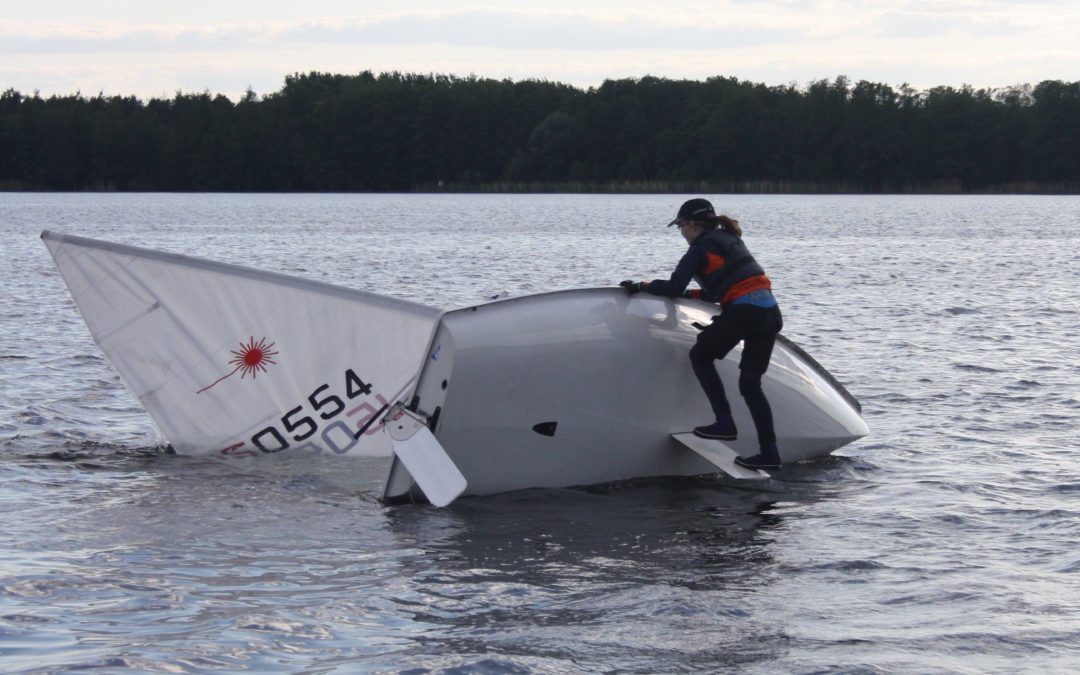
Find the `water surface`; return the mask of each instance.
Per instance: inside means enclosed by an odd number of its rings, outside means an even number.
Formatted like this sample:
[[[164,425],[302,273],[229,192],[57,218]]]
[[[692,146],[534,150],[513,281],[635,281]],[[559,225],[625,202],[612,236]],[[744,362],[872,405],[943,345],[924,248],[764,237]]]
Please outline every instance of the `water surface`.
[[[228,461],[167,455],[152,424],[93,343],[37,234],[47,229],[269,269],[449,308],[472,304],[504,289],[513,295],[665,276],[686,247],[667,223],[681,196],[486,195],[168,195],[0,194],[0,515],[0,669],[10,672],[255,670],[296,672],[423,671],[1041,672],[1073,670],[1080,659],[1080,554],[1074,545],[1080,535],[1080,304],[1076,300],[1080,197],[712,196],[716,205],[741,220],[749,245],[768,270],[785,313],[786,331],[860,398],[872,435],[828,459],[789,466],[760,489],[721,479],[654,480],[594,489],[534,490],[460,501],[447,509],[379,504],[385,460],[275,457]]]

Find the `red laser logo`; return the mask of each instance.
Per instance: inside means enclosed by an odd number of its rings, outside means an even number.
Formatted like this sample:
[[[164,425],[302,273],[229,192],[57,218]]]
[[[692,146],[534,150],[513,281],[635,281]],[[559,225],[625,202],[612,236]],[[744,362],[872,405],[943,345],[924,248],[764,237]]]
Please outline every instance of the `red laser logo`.
[[[228,363],[235,366],[233,370],[209,385],[195,392],[199,394],[211,388],[240,370],[242,379],[250,374],[255,380],[259,372],[267,372],[267,365],[277,364],[272,357],[279,353],[272,350],[275,343],[267,343],[266,338],[261,338],[257,343],[252,335],[247,344],[241,342],[238,350],[230,350],[234,357]]]

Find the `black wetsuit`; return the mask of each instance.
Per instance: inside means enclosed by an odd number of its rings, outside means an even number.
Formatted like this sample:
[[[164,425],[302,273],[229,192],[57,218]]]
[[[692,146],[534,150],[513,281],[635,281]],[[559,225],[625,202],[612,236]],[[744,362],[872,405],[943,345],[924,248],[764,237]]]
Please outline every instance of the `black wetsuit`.
[[[682,296],[692,278],[702,287],[699,292],[690,291],[689,296],[720,303],[722,311],[699,335],[690,355],[692,366],[718,420],[731,417],[731,410],[714,364],[715,360],[723,358],[742,340],[744,347],[740,363],[739,389],[746,402],[757,430],[759,443],[764,454],[772,454],[776,441],[772,412],[761,386],[761,377],[767,370],[777,335],[783,327],[782,315],[771,291],[771,283],[740,238],[720,229],[706,232],[693,241],[668,280],[653,281],[643,288],[647,293],[671,297]]]

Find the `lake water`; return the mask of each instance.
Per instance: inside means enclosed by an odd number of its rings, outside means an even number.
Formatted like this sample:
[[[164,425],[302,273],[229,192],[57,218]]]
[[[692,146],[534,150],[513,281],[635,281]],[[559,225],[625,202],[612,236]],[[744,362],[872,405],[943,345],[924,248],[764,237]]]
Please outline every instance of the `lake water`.
[[[602,489],[534,490],[461,500],[448,509],[379,504],[385,460],[270,457],[230,461],[168,455],[149,420],[93,343],[38,235],[47,229],[278,271],[445,307],[474,304],[501,290],[516,295],[666,276],[686,245],[666,227],[682,196],[0,194],[0,670],[7,672],[107,671],[464,672],[1075,672],[1080,665],[1080,401],[1079,198],[1034,196],[711,196],[718,207],[742,220],[747,242],[770,274],[785,315],[785,331],[860,398],[872,435],[824,460],[788,466],[762,488],[709,479],[655,480]]]

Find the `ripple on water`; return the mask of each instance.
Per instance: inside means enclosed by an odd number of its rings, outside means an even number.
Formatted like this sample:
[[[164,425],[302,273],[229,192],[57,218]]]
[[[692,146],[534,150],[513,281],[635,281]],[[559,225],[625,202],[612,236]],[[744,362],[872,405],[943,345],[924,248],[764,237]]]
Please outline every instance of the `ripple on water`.
[[[955,316],[964,315],[980,314],[981,310],[977,308],[967,307],[950,307],[945,309],[945,313]]]
[[[983,365],[964,363],[955,363],[951,366],[958,370],[974,373],[997,373],[1004,372],[1000,369]]]

